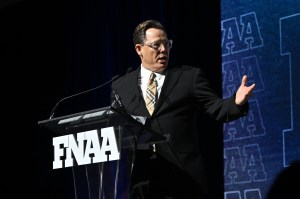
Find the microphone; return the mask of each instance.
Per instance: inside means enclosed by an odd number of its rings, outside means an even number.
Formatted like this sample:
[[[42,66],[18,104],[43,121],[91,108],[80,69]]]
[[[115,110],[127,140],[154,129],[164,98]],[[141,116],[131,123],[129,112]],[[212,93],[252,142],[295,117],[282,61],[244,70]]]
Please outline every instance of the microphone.
[[[116,83],[112,85],[113,87],[112,91],[114,99],[114,101],[112,103],[111,107],[115,108],[116,103],[119,107],[123,107],[123,105],[118,94],[117,94],[115,90],[116,90],[115,88],[116,84],[119,84],[122,79],[129,73],[133,70],[132,67],[129,67],[126,72]]]
[[[123,76],[119,78],[120,79],[113,84],[112,85],[112,96],[113,100],[110,107],[113,111],[118,113],[122,116],[128,121],[138,122],[133,118],[133,117],[128,114],[121,100],[121,97],[117,94],[116,89],[116,85],[118,85],[125,76],[133,70],[131,67],[129,67],[126,72]],[[138,121],[139,125],[141,124]]]
[[[113,77],[112,76],[111,80],[108,81],[104,83],[103,84],[91,89],[78,93],[68,96],[58,101],[53,108],[50,115],[49,119],[52,119],[54,117],[55,113],[56,110],[59,104],[65,100],[71,98],[85,93],[90,92],[94,90],[98,89],[106,85],[111,82],[115,81],[119,76],[120,75],[117,75]]]
[[[154,141],[166,141],[168,138],[156,132],[147,126],[146,126],[132,117],[126,110],[125,107],[122,102],[120,96],[116,93],[115,89],[116,87],[125,76],[132,71],[132,67],[128,68],[126,74],[121,77],[120,77],[119,81],[117,81],[113,84],[112,85],[112,91],[114,99],[110,107],[111,109],[112,110],[122,116],[123,116],[123,119],[127,122],[124,124],[128,126],[132,124],[134,126],[139,127],[140,130],[136,133],[132,133],[139,137],[141,133],[145,130],[149,132],[153,137]],[[137,141],[135,137],[135,144],[137,144]]]

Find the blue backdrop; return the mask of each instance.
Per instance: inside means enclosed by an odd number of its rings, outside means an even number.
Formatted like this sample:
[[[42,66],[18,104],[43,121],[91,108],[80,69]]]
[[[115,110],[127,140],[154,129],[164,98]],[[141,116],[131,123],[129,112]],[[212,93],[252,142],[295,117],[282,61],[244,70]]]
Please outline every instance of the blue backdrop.
[[[224,199],[254,199],[266,198],[276,178],[284,168],[300,160],[300,91],[300,47],[300,1],[240,1],[222,0],[222,17],[221,21],[222,39],[222,51],[223,97],[227,97],[233,93],[239,85],[243,74],[249,75],[249,84],[254,82],[257,86],[250,103],[251,110],[247,116],[238,120],[224,125],[224,179],[225,185]]]

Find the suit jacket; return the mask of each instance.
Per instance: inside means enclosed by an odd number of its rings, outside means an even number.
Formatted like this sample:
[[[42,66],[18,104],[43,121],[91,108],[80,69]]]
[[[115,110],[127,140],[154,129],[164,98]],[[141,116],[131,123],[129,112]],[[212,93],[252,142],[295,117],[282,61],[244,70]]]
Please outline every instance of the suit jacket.
[[[235,96],[227,99],[221,99],[210,87],[208,82],[200,68],[184,65],[176,68],[168,68],[165,72],[165,79],[160,96],[157,102],[152,117],[147,111],[141,89],[138,83],[138,79],[140,71],[140,67],[125,76],[113,84],[113,88],[120,98],[127,112],[132,115],[140,116],[144,116],[148,118],[146,124],[155,131],[161,134],[169,134],[170,138],[168,143],[157,144],[156,149],[158,154],[178,167],[190,174],[196,182],[205,187],[205,182],[202,158],[199,151],[199,147],[197,141],[197,134],[200,133],[197,129],[197,114],[203,112],[207,113],[217,120],[223,122],[228,122],[238,118],[246,114],[248,110],[248,103],[239,108],[234,102]]]

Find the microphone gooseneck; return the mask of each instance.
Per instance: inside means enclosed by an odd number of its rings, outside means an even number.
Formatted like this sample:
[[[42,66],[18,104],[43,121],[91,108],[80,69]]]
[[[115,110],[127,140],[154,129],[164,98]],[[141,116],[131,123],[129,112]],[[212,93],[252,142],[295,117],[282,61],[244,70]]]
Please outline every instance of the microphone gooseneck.
[[[120,78],[119,77],[118,83],[117,81],[114,85],[113,83],[112,86],[113,88],[112,89],[113,97],[114,99],[111,105],[112,108],[117,108],[118,106],[118,108],[122,107],[122,108],[124,107],[119,96],[116,91],[116,85],[115,84],[118,84],[119,84],[122,79],[129,73],[133,70],[132,67],[129,67],[124,75]]]
[[[112,76],[111,80],[108,81],[104,83],[103,84],[91,89],[83,91],[84,92],[77,93],[73,95],[68,96],[64,98],[63,98],[56,103],[51,112],[49,119],[52,119],[54,117],[55,113],[56,110],[59,104],[67,99],[78,96],[79,95],[89,92],[93,91],[94,90],[98,89],[116,80],[119,76],[120,75],[117,75],[113,77]]]
[[[150,128],[139,122],[130,115],[127,111],[125,106],[123,105],[121,97],[120,97],[116,91],[116,85],[118,85],[123,78],[130,72],[131,72],[132,68],[128,68],[128,69],[125,75],[119,78],[120,80],[115,82],[112,86],[113,101],[110,107],[111,109],[112,110],[122,116],[125,121],[127,121],[128,124],[132,124],[140,128],[140,132],[137,133],[138,136],[145,130],[152,134],[154,140],[164,141],[168,138],[156,132]],[[137,139],[135,142],[136,142],[137,145]]]

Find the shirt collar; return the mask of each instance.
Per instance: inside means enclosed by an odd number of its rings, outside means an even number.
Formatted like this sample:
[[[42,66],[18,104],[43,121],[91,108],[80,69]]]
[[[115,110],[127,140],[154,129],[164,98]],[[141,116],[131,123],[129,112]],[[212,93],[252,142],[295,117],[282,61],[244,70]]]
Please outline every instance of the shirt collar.
[[[141,64],[141,78],[147,78],[147,80],[150,76],[152,72],[153,71],[151,71],[147,69],[143,66]],[[154,72],[152,73],[155,73],[157,79],[159,80],[164,76],[164,72],[160,73]]]

